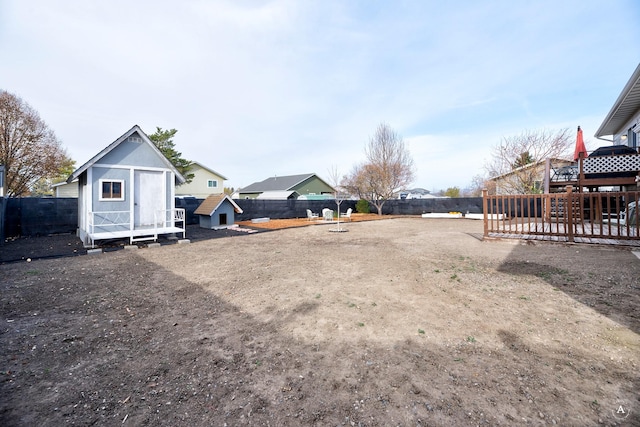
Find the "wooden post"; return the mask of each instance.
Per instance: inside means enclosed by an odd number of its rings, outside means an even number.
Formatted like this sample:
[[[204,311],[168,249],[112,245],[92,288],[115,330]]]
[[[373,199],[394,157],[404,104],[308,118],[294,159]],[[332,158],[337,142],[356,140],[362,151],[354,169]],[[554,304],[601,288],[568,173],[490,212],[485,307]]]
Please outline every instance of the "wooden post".
[[[551,167],[550,162],[552,161],[548,157],[545,161],[544,185],[544,194],[548,194],[550,190],[550,175]]]
[[[584,153],[580,151],[578,160],[579,164],[578,183],[578,192],[582,194],[582,182],[584,179]]]
[[[488,190],[483,188],[482,192],[483,204],[483,224],[484,230],[483,235],[486,239],[488,236],[488,200],[487,202],[488,194]]]
[[[566,230],[569,242],[574,243],[574,232],[573,228],[575,217],[573,203],[572,185],[566,185],[567,202],[567,206],[565,208],[567,220],[566,226]]]

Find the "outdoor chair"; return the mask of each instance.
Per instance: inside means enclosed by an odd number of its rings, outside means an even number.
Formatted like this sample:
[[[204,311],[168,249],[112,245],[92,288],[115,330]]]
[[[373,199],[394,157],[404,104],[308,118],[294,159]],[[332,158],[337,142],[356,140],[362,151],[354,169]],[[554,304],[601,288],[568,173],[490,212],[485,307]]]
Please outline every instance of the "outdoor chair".
[[[311,221],[319,218],[319,214],[315,213],[314,213],[309,209],[306,210],[307,214],[307,217],[309,221]]]
[[[328,221],[333,221],[333,212],[331,209],[325,208],[322,211],[323,220]]]
[[[351,220],[352,208],[348,208],[346,212],[340,214],[341,218],[348,219],[350,222]]]

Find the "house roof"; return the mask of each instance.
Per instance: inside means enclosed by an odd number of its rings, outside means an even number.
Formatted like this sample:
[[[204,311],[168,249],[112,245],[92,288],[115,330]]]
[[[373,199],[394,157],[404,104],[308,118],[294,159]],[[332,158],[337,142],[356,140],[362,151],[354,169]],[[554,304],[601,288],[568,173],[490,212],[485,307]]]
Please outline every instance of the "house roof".
[[[498,180],[510,175],[515,174],[522,171],[536,167],[538,167],[545,164],[546,159],[542,159],[544,160],[539,160],[519,167],[505,173],[489,178],[490,181]],[[570,164],[575,163],[570,160],[558,158],[550,158],[551,167],[557,166],[559,164],[566,164],[564,163]]]
[[[64,185],[68,185],[73,183],[77,183],[79,181],[76,179],[71,182],[65,181],[64,181],[54,184],[51,185],[51,188],[56,188]]]
[[[198,215],[204,215],[209,216],[218,209],[219,206],[226,200],[233,206],[236,213],[243,213],[243,210],[226,194],[215,194],[207,197],[197,208],[194,213]]]
[[[279,176],[268,178],[260,182],[253,183],[248,186],[241,189],[239,193],[254,193],[270,191],[286,191],[294,189],[295,186],[313,177],[314,177],[321,181],[330,187],[332,187],[314,173],[309,173],[307,174],[285,176]]]
[[[595,136],[599,138],[606,135],[613,135],[619,131],[640,109],[640,64],[639,64],[614,104],[612,108],[595,134]]]
[[[167,167],[173,171],[179,183],[184,183],[186,180],[175,167],[147,136],[138,125],[134,125],[132,128],[89,160],[70,175],[67,181],[69,183],[76,179],[88,169],[109,153],[133,134],[137,132],[144,142],[150,146],[160,157]]]
[[[201,168],[213,174],[218,176],[222,179],[224,180],[228,180],[228,178],[217,172],[209,168],[201,163],[196,161],[192,161],[191,164],[192,165],[194,164],[199,166]]]

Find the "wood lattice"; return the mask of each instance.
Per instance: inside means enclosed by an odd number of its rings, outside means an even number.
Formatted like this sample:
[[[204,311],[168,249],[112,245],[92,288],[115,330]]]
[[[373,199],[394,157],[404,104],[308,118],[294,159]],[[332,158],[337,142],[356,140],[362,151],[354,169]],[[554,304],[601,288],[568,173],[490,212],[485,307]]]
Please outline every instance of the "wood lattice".
[[[640,154],[632,154],[628,155],[604,156],[591,157],[584,159],[583,172],[588,174],[595,173],[626,172],[631,171],[635,172],[640,171]]]

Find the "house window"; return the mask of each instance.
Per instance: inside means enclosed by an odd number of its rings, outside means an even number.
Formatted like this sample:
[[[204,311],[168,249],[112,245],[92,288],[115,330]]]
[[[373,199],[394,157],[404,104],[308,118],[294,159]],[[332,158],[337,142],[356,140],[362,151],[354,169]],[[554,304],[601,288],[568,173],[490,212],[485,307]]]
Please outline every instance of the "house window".
[[[99,200],[124,200],[124,180],[100,180],[100,186],[101,190]]]
[[[209,187],[207,188],[217,188],[217,180],[208,180],[207,186]]]

